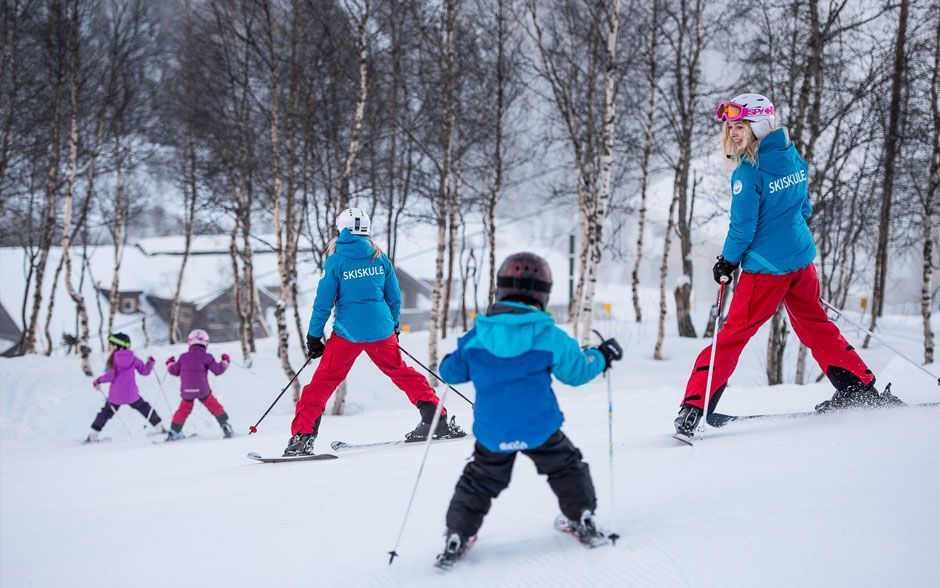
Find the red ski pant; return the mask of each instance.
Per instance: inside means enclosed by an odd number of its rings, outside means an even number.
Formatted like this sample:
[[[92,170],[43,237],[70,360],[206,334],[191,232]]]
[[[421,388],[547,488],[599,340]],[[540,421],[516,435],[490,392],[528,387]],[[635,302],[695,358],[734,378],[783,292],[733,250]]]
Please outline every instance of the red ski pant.
[[[405,393],[415,407],[420,402],[429,402],[435,406],[439,406],[439,400],[426,378],[404,363],[398,345],[397,337],[393,335],[384,340],[360,343],[349,341],[333,333],[328,340],[322,357],[310,383],[303,388],[301,397],[296,406],[296,414],[291,426],[292,435],[313,433],[318,420],[325,411],[327,401],[338,386],[346,377],[357,357],[364,351],[380,370],[392,379],[393,383]]]
[[[784,304],[794,331],[802,343],[808,347],[824,373],[828,375],[830,366],[840,368],[855,376],[864,384],[868,384],[875,379],[871,371],[844,338],[837,327],[828,317],[819,300],[819,282],[814,264],[784,275],[742,273],[729,309],[727,321],[718,333],[714,370],[711,391],[712,395],[726,385],[746,344],[764,323],[772,317],[781,302]],[[711,350],[709,345],[699,354],[688,382],[683,403],[702,408],[704,403]],[[709,411],[713,411],[718,398],[711,398]]]
[[[194,404],[194,400],[183,399],[180,404],[177,410],[172,417],[172,424],[182,427],[193,410]],[[212,393],[203,398],[199,399],[204,405],[217,419],[221,416],[225,414],[224,408]]]

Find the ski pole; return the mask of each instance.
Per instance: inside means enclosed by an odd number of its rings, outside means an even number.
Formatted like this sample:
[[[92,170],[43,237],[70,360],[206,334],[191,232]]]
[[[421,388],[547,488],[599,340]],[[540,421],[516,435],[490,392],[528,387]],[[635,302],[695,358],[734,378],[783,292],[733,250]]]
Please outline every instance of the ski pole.
[[[720,280],[715,316],[715,322],[710,357],[703,408],[703,414],[698,427],[700,433],[704,434],[707,424],[708,410],[712,388],[714,367],[716,355],[717,341],[718,335],[720,328],[720,322],[722,311],[722,301],[726,284],[728,281],[728,276],[722,276]]]
[[[163,383],[157,370],[154,368],[154,374],[156,381],[157,379],[159,389],[167,407],[168,414],[172,414],[173,412],[172,406],[170,404],[164,388]]]
[[[840,310],[824,299],[820,298],[820,302],[826,307],[851,324],[863,331],[889,349],[897,355],[930,376],[940,384],[940,378],[910,357],[886,341],[886,340],[847,316]]]
[[[126,424],[121,416],[117,414],[117,409],[113,408],[107,397],[104,393],[100,388],[100,385],[94,385],[95,388],[104,399],[108,407],[112,410],[112,414],[117,417],[118,420],[122,425],[129,437],[133,436],[129,428]]]
[[[308,355],[307,359],[298,371],[294,375],[276,398],[254,425],[249,427],[249,435],[257,432],[257,427],[269,413],[277,403],[286,391],[289,388],[311,361],[313,357]]]
[[[394,547],[388,552],[389,556],[389,566],[393,563],[394,559],[398,556],[397,550],[399,546],[411,511],[422,474],[428,457],[429,451],[433,437],[433,433],[436,429],[439,421],[442,417],[440,407],[443,407],[448,391],[446,388],[440,398],[440,402],[430,425],[425,445],[424,452],[402,522]],[[447,386],[452,390],[454,388]]]
[[[398,345],[398,348],[416,363],[439,381],[447,386],[451,390],[455,392],[459,396],[469,403],[471,407],[475,407],[472,401],[462,394],[452,386],[443,380],[439,375],[423,364],[400,345]]]
[[[611,504],[611,508],[614,520],[616,520],[616,502],[615,479],[614,454],[613,427],[613,405],[612,386],[610,370],[606,369],[604,375],[607,382],[608,416],[608,443]],[[616,533],[612,533],[608,536],[614,544],[619,537]],[[592,330],[603,342],[606,339],[596,330]]]

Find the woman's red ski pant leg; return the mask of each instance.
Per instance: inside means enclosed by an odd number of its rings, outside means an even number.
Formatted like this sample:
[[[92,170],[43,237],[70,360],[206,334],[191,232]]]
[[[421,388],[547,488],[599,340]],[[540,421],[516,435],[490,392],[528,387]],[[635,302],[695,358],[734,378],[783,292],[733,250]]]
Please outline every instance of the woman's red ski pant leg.
[[[798,272],[784,300],[794,331],[802,343],[809,348],[824,374],[839,381],[839,375],[832,372],[829,368],[840,368],[850,373],[867,385],[875,378],[872,372],[843,336],[837,326],[829,318],[820,301],[820,290],[818,277],[814,264]]]
[[[291,435],[312,433],[316,422],[325,411],[327,402],[334,391],[347,376],[355,360],[363,348],[363,344],[349,341],[333,333],[330,337],[311,381],[303,388],[300,400],[297,402],[295,414],[291,427]]]
[[[727,383],[736,366],[741,353],[747,343],[763,324],[773,316],[787,292],[791,274],[781,275],[742,273],[732,299],[727,320],[718,333],[711,393],[713,394]],[[701,409],[704,405],[711,350],[710,345],[700,352],[695,362],[682,404],[695,406]]]

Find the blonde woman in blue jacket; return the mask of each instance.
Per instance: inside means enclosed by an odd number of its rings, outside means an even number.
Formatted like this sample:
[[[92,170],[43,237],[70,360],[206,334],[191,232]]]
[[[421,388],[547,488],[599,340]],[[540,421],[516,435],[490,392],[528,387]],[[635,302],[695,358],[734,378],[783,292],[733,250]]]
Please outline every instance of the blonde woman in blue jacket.
[[[362,209],[352,208],[343,211],[337,218],[338,238],[330,244],[321,280],[318,285],[307,336],[308,356],[321,359],[311,382],[303,388],[291,427],[292,435],[283,456],[312,455],[321,418],[327,402],[337,387],[346,377],[357,357],[363,352],[402,390],[419,410],[421,421],[416,428],[405,436],[407,441],[424,441],[430,433],[430,425],[440,402],[426,378],[404,363],[398,346],[399,318],[401,307],[401,293],[394,269],[389,259],[370,239],[370,219]],[[456,424],[453,416],[448,422],[446,409],[440,407],[442,417],[434,434],[434,438],[455,438],[467,435]],[[335,310],[334,329],[328,341],[323,340],[326,322]]]
[[[730,225],[722,252],[713,270],[715,281],[729,280],[739,266],[743,270],[732,300],[727,320],[717,338],[711,396],[707,412],[713,412],[747,342],[783,303],[795,332],[802,343],[810,349],[815,359],[836,390],[834,396],[816,407],[820,411],[857,406],[878,406],[901,402],[889,394],[879,394],[874,386],[875,376],[828,317],[820,302],[820,286],[815,266],[816,248],[807,223],[812,211],[808,190],[809,176],[807,165],[788,138],[785,129],[775,127],[775,107],[767,97],[757,94],[743,94],[718,105],[717,118],[722,124],[721,144],[723,153],[734,166],[730,184],[731,198]],[[711,345],[700,353],[694,364],[678,416],[674,422],[677,434],[691,438],[703,414],[711,350]]]

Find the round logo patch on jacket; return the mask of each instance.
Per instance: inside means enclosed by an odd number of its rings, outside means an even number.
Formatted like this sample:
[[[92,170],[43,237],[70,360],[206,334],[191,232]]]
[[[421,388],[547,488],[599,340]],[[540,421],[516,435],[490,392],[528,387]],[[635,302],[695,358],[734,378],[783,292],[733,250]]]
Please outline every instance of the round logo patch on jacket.
[[[733,195],[737,195],[741,192],[743,188],[743,183],[739,180],[735,180],[733,184],[732,189]]]

